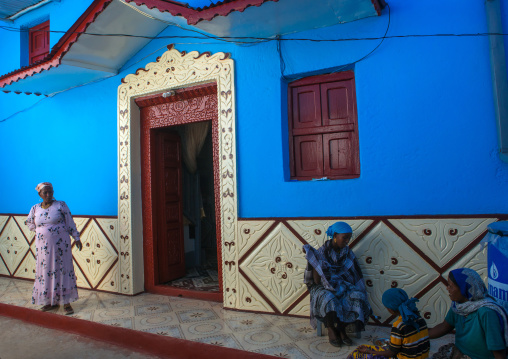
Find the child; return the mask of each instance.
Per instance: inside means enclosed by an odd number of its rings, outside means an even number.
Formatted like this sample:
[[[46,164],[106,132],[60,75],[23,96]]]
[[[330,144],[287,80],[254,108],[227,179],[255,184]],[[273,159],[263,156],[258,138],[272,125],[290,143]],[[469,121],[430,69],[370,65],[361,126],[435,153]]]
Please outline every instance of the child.
[[[362,345],[357,348],[347,359],[360,358],[393,358],[404,359],[408,358],[417,359],[423,359],[429,357],[430,344],[427,326],[425,320],[421,318],[415,303],[419,300],[415,298],[409,299],[407,294],[404,290],[397,288],[393,288],[384,292],[382,299],[383,304],[388,310],[390,314],[399,316],[392,326],[390,341],[388,349],[383,349],[379,347]]]

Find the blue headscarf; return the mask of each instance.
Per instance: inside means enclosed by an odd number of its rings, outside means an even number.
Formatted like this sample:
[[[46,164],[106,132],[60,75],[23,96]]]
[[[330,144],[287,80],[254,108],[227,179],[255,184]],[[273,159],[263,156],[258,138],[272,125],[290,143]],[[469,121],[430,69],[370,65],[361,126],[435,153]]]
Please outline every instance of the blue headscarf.
[[[328,237],[333,238],[334,234],[337,233],[353,233],[352,229],[347,223],[343,222],[337,222],[331,226],[327,229],[326,233]]]
[[[485,285],[480,276],[477,272],[471,269],[467,268],[460,268],[451,271],[451,273],[456,282],[459,287],[461,294],[470,301],[474,301],[482,299],[489,295]]]
[[[399,288],[392,288],[387,290],[383,293],[382,300],[383,305],[388,308],[395,311],[399,312],[402,318],[404,324],[412,326],[419,332],[420,328],[416,321],[420,316],[417,308],[415,303],[418,302],[418,299],[414,298],[409,299],[407,293],[403,290]]]

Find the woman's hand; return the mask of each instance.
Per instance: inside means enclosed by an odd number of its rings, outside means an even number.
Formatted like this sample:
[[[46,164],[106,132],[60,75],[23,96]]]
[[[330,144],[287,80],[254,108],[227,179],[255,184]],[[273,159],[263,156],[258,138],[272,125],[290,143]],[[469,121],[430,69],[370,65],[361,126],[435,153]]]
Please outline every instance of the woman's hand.
[[[80,252],[82,249],[82,245],[81,241],[76,241],[75,244],[76,242],[76,246],[79,250]]]
[[[357,348],[357,349],[360,353],[365,354],[374,354],[377,352],[369,348],[363,345],[362,345]]]
[[[432,339],[439,338],[451,332],[454,328],[454,327],[444,320],[443,322],[432,328],[428,328],[429,338]]]

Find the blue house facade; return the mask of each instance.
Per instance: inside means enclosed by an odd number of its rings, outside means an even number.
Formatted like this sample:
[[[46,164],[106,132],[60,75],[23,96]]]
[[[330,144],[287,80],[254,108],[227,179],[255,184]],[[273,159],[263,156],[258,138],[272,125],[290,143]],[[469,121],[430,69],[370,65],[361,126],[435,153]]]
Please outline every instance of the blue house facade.
[[[486,274],[486,253],[477,246],[490,223],[507,218],[507,185],[505,94],[499,80],[507,81],[504,54],[495,52],[505,41],[501,36],[488,36],[498,19],[504,29],[508,10],[494,1],[474,2],[465,6],[459,1],[422,3],[394,0],[331,1],[318,7],[309,0],[190,2],[188,6],[175,2],[126,0],[64,1],[36,5],[1,22],[0,34],[4,50],[0,65],[0,137],[3,198],[0,204],[0,275],[33,279],[34,257],[33,236],[22,223],[31,206],[39,200],[34,188],[41,181],[53,182],[56,198],[67,201],[85,243],[91,244],[73,255],[80,287],[132,295],[144,291],[174,294],[161,285],[181,268],[182,260],[217,262],[221,291],[207,298],[220,299],[226,308],[302,316],[309,315],[308,291],[302,281],[306,262],[301,249],[305,242],[317,247],[324,243],[326,228],[339,219],[350,223],[356,233],[351,244],[364,270],[374,311],[384,323],[392,320],[381,302],[381,294],[389,287],[401,287],[417,298],[430,326],[441,321],[450,305],[445,286],[448,270],[465,266]],[[31,64],[31,29],[49,21],[49,51],[42,59]],[[185,246],[163,241],[161,232],[184,239]]]

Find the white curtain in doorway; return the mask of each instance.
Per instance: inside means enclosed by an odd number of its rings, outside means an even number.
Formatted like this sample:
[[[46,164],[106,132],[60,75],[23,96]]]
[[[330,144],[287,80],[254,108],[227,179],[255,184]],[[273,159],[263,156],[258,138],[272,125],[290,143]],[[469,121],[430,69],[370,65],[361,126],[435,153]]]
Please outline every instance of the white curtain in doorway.
[[[190,123],[185,126],[183,156],[183,160],[187,168],[192,175],[197,171],[197,158],[204,144],[208,131],[210,121],[206,121],[204,122]]]

